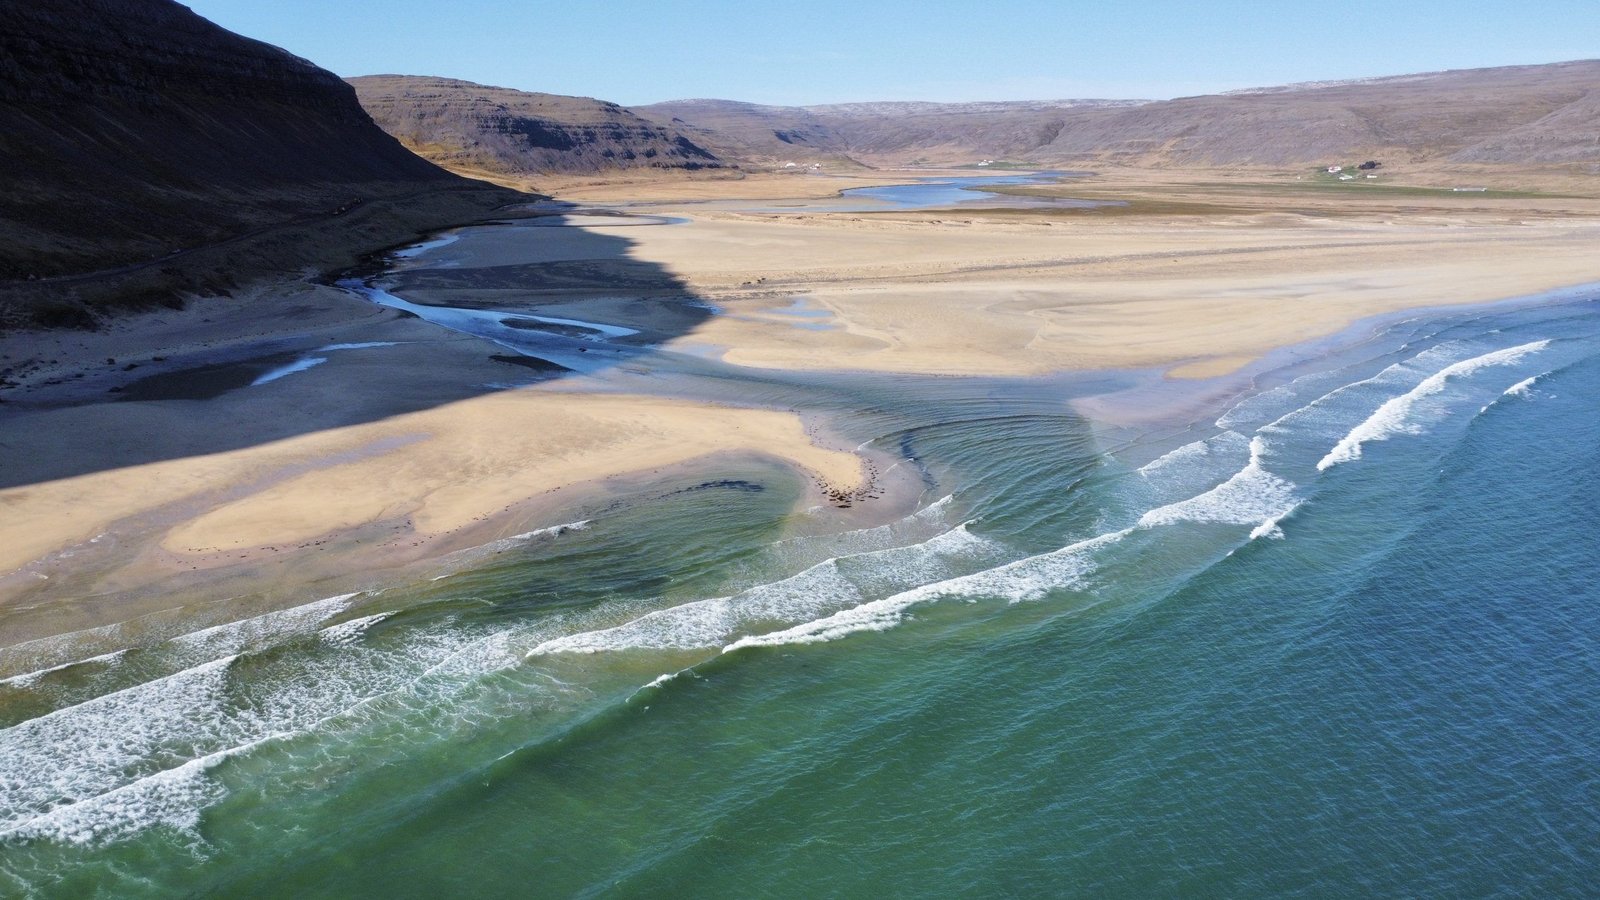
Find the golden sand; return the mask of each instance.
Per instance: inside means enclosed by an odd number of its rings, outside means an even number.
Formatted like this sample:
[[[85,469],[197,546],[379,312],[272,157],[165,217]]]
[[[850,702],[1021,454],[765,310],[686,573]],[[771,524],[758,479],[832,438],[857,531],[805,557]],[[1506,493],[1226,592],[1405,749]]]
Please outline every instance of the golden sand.
[[[160,541],[165,549],[180,556],[240,548],[291,547],[338,531],[381,521],[408,522],[413,533],[428,537],[451,532],[519,500],[583,482],[671,465],[715,452],[754,452],[789,461],[836,488],[854,489],[862,479],[861,461],[851,453],[815,446],[793,413],[627,396],[570,394],[529,389],[497,393],[371,424],[326,431],[231,452],[160,462],[0,491],[0,571],[14,569],[55,549],[83,542],[124,519],[160,508],[195,503],[198,510],[179,519]]]

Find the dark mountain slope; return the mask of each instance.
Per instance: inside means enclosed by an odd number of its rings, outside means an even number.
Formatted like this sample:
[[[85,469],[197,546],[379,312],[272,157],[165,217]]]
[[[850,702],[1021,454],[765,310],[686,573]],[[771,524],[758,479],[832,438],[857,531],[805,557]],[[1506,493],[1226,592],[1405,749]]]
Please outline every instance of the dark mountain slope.
[[[351,216],[351,244],[395,241],[414,231],[510,199],[506,194],[452,175],[415,156],[373,124],[340,78],[278,48],[230,33],[168,0],[0,0],[0,283],[12,282],[9,318],[43,291],[27,288],[27,279],[68,276],[147,263],[178,252],[276,228],[274,259],[292,259],[294,238],[280,229],[323,222],[313,243],[320,252],[340,243],[343,229],[325,227],[336,214]],[[106,294],[103,284],[87,289],[79,281],[68,293]],[[173,275],[161,282],[170,286],[184,279]]]

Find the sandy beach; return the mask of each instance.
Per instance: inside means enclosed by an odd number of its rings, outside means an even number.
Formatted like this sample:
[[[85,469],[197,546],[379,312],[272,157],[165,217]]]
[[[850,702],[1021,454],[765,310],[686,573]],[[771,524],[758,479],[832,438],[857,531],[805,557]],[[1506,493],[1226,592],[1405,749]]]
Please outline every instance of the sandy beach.
[[[6,454],[0,516],[0,646],[97,625],[176,603],[206,602],[261,589],[327,581],[356,565],[370,576],[512,533],[560,524],[593,486],[630,478],[634,487],[678,466],[716,472],[718,459],[778,460],[811,485],[805,505],[865,489],[868,464],[792,410],[621,391],[574,377],[541,382],[507,360],[504,348],[310,281],[258,287],[246,302],[197,301],[184,310],[136,316],[99,333],[62,332],[0,339],[0,360],[12,371],[3,411]],[[1274,348],[1329,335],[1364,317],[1420,307],[1487,302],[1600,280],[1600,205],[1594,201],[1397,199],[1328,212],[1328,202],[1246,188],[1226,197],[1226,211],[1157,207],[1137,214],[995,209],[839,213],[762,211],[767,200],[834,197],[841,188],[905,181],[901,172],[844,179],[805,175],[572,185],[562,198],[584,206],[631,198],[630,209],[683,222],[649,227],[586,218],[581,226],[490,233],[414,284],[417,302],[507,308],[600,321],[629,314],[640,343],[756,369],[1022,376],[1069,370],[1155,367],[1184,380],[1235,373]],[[1109,179],[1062,186],[1100,196],[1182,193],[1169,182]],[[696,317],[651,298],[686,299],[718,309]],[[284,364],[305,368],[249,386]],[[168,376],[202,387],[172,394]],[[123,402],[138,390],[160,402]]]
[[[1587,251],[1600,241],[1600,202],[1582,198],[1482,200],[1461,196],[1310,195],[1223,184],[1205,186],[1211,210],[1174,212],[1167,206],[1131,215],[1120,212],[989,209],[858,214],[700,212],[663,202],[659,212],[694,214],[689,225],[631,233],[633,257],[657,263],[729,311],[698,330],[692,339],[727,347],[725,359],[740,365],[965,374],[1036,374],[1067,369],[1164,366],[1175,376],[1206,377],[1234,370],[1273,348],[1334,333],[1359,318],[1402,309],[1485,302],[1600,280],[1600,258]],[[1198,190],[1163,182],[1130,182],[1127,174],[1107,181],[1069,181],[1051,192],[1066,196],[1194,198]],[[829,314],[808,330],[774,327],[797,298]]]

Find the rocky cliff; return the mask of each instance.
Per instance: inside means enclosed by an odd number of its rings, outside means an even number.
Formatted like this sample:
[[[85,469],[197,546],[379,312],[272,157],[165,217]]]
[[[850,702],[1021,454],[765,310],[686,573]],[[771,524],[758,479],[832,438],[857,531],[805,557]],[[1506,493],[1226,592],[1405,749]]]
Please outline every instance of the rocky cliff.
[[[721,167],[722,161],[674,127],[651,122],[614,103],[588,98],[518,91],[445,78],[379,75],[350,78],[365,109],[384,130],[427,159],[452,169],[498,175],[522,176],[557,173],[584,173],[631,168],[703,169]]]

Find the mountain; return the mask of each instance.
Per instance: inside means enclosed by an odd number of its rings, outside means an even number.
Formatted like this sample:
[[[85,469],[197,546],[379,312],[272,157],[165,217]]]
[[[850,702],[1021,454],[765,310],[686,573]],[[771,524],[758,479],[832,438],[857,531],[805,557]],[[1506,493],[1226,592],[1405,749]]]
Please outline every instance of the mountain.
[[[785,107],[709,99],[672,101],[639,107],[633,111],[654,121],[687,130],[703,143],[731,156],[768,162],[849,158],[859,161],[905,162],[920,156],[1015,156],[1050,142],[1072,111],[1137,106],[1145,101],[1079,100],[947,103],[911,102],[856,103]]]
[[[557,173],[585,173],[628,168],[704,169],[722,167],[723,161],[675,128],[651,122],[614,103],[588,98],[526,92],[443,78],[388,75],[349,78],[365,110],[386,131],[419,155],[451,169],[500,175],[521,176]]]
[[[169,0],[0,0],[0,326],[25,322],[44,305],[71,319],[74,307],[225,282],[264,268],[298,268],[405,239],[418,230],[482,212],[511,198],[506,191],[459,178],[415,156],[373,124],[342,79],[284,50],[228,32]],[[228,259],[210,259],[203,274],[191,264],[197,249],[230,241]]]
[[[1600,59],[1556,64],[1451,71],[1347,82],[1289,86],[1159,102],[1127,110],[1091,111],[1070,121],[1055,139],[1029,154],[1039,160],[1175,165],[1294,165],[1370,157],[1408,163],[1556,163],[1600,160]]]
[[[1371,157],[1406,162],[1521,164],[1591,163],[1600,160],[1600,59],[1543,65],[1461,70],[1349,81],[1293,85],[1163,101],[1054,101],[973,104],[879,103],[784,107],[715,100],[674,101],[635,108],[641,116],[685,130],[714,150],[765,161],[846,158],[870,165],[968,162],[985,157],[1054,165],[1205,166],[1286,166]]]
[[[851,149],[843,136],[835,132],[829,122],[804,107],[773,106],[726,100],[705,99],[673,101],[634,108],[635,113],[662,126],[676,128],[693,135],[697,141],[724,156],[767,163],[844,157]]]

